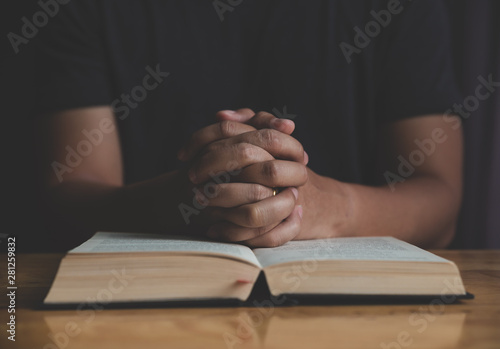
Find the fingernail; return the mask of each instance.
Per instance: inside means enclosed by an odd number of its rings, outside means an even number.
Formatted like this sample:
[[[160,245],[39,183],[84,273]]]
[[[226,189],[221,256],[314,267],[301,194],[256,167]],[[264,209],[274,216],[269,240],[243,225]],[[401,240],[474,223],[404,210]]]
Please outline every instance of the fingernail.
[[[291,188],[292,191],[295,197],[296,200],[298,197],[298,190],[295,188]]]
[[[299,205],[298,208],[298,214],[300,218],[301,220],[303,216],[303,210],[302,205]]]
[[[272,119],[270,123],[270,126],[275,129],[278,130],[283,123],[281,119],[275,118],[276,119]]]
[[[237,114],[237,112],[233,110],[224,110],[221,112],[227,113],[225,114],[233,115]]]
[[[307,153],[304,151],[304,164],[307,165],[309,161],[309,157]]]

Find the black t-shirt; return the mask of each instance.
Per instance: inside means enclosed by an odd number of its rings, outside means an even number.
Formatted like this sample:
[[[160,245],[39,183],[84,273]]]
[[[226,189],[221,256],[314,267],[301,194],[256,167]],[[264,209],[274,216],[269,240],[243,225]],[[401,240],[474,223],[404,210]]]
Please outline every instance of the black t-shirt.
[[[375,175],[381,177],[382,173],[374,173],[376,133],[380,125],[403,118],[444,112],[458,100],[449,53],[448,24],[443,2],[428,0],[411,1],[295,0],[254,0],[232,1],[184,0],[172,1],[150,0],[73,1],[61,7],[61,11],[41,33],[39,65],[39,112],[47,112],[87,106],[114,105],[120,135],[127,183],[147,179],[177,168],[176,152],[191,133],[213,122],[218,110],[248,107],[292,118],[296,123],[295,137],[303,144],[310,157],[310,167],[317,172],[344,181],[373,184]]]

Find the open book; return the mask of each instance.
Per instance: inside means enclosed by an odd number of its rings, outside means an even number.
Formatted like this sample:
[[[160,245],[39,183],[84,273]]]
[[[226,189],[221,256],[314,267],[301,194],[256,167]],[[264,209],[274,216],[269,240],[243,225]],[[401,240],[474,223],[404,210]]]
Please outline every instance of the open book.
[[[287,295],[385,295],[437,296],[452,295],[459,297],[466,295],[459,271],[454,263],[405,242],[389,237],[366,237],[338,238],[289,242],[280,247],[251,249],[243,245],[202,240],[187,237],[130,233],[108,233],[100,232],[78,247],[72,250],[63,258],[52,286],[45,300],[44,304],[70,304],[83,302],[94,299],[112,302],[173,301],[223,299],[247,300],[259,275],[262,271],[272,296]]]

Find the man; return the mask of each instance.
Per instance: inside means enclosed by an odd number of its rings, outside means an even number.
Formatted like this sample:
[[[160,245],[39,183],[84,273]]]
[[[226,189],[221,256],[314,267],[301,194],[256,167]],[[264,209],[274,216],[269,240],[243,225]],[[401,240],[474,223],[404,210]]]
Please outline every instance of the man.
[[[461,198],[461,166],[462,142],[459,119],[443,113],[457,100],[447,39],[448,26],[442,2],[424,1],[251,1],[234,3],[198,1],[75,1],[64,7],[44,34],[40,53],[40,110],[48,127],[48,195],[53,210],[92,232],[96,230],[178,232],[195,230],[215,239],[244,243],[253,247],[278,246],[290,240],[346,236],[391,235],[424,247],[445,247],[452,239]]]

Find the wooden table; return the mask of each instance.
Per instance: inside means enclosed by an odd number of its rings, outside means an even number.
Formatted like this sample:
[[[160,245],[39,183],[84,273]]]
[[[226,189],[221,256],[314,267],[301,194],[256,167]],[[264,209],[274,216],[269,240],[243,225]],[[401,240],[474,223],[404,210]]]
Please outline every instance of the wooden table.
[[[455,261],[461,271],[467,290],[476,295],[475,299],[449,305],[432,304],[408,305],[353,305],[284,307],[271,309],[253,308],[128,309],[88,310],[37,310],[53,279],[62,255],[58,254],[22,254],[17,256],[17,277],[16,342],[7,341],[6,324],[8,320],[6,295],[0,298],[1,328],[0,348],[46,349],[67,348],[95,349],[192,348],[391,348],[500,348],[500,251],[433,251],[445,258]],[[3,269],[0,274],[3,283],[5,273]]]

